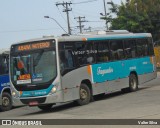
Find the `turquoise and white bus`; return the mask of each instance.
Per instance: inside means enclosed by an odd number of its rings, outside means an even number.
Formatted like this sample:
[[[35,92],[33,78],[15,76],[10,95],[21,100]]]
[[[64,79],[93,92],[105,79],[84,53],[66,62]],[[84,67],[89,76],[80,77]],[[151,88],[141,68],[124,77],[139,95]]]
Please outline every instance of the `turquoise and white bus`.
[[[10,77],[13,100],[14,105],[22,105],[37,106],[43,110],[47,110],[57,103],[62,103],[70,101],[76,101],[80,105],[88,104],[95,95],[117,91],[129,87],[131,91],[136,91],[141,84],[156,78],[156,74],[155,59],[151,34],[147,33],[137,33],[137,34],[126,32],[107,32],[103,34],[91,34],[72,36],[48,37],[20,42],[11,46],[10,53]]]

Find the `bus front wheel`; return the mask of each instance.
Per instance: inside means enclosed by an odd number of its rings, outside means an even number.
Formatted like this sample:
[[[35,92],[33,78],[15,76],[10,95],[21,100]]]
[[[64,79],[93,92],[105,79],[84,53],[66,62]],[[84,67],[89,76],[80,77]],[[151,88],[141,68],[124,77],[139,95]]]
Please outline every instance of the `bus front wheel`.
[[[89,103],[91,99],[91,92],[89,88],[86,84],[82,83],[80,87],[79,93],[80,97],[81,98],[77,100],[77,103],[80,105],[85,105]]]
[[[138,82],[137,78],[135,74],[130,74],[129,79],[129,88],[131,92],[137,91],[138,87]]]
[[[12,107],[12,99],[10,94],[6,92],[3,92],[2,95],[2,105],[0,106],[0,110],[3,111],[7,111],[11,109]]]

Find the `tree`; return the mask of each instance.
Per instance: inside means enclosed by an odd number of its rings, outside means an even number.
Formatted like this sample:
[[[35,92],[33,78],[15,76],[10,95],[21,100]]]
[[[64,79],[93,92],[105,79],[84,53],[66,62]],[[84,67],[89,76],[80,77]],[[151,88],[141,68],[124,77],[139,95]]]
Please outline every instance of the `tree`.
[[[160,38],[160,0],[127,0],[126,3],[124,3],[122,2],[120,6],[115,6],[115,4],[111,5],[110,11],[115,14],[117,15],[117,17],[112,19],[111,24],[111,28],[109,29],[114,29],[118,30],[119,29],[123,29],[128,30],[132,32],[147,32],[152,33],[154,40],[159,40]]]

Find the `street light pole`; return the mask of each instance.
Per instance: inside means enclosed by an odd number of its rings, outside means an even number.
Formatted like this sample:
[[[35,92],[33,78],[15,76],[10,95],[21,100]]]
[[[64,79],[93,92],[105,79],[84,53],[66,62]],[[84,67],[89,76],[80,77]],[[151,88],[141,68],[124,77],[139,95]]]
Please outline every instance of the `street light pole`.
[[[63,29],[64,32],[67,33],[63,27],[53,18],[48,16],[44,16],[44,18],[46,18],[54,20],[58,25],[61,29]]]

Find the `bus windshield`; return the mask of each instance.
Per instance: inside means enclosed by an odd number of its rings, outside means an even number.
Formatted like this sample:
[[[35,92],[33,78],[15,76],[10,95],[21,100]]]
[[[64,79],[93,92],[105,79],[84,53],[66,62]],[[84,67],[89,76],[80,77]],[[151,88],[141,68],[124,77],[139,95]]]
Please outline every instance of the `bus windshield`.
[[[35,85],[42,84],[50,82],[55,78],[57,74],[56,63],[56,52],[54,48],[50,48],[52,49],[42,49],[30,51],[24,52],[19,52],[16,54],[14,54],[14,51],[11,55],[11,77],[12,75],[11,79],[14,85],[17,86],[31,85]]]

